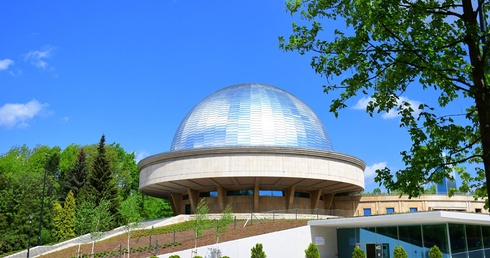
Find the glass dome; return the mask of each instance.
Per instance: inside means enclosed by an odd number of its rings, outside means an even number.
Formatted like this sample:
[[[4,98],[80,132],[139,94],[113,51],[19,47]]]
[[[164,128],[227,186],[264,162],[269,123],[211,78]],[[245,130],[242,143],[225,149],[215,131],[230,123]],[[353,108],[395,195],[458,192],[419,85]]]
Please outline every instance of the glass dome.
[[[171,151],[187,150],[201,148],[210,148],[244,146],[258,146],[291,147],[324,150],[333,150],[328,134],[320,119],[307,105],[293,95],[275,87],[259,84],[241,84],[222,89],[207,97],[195,106],[185,117],[175,133],[171,147]]]

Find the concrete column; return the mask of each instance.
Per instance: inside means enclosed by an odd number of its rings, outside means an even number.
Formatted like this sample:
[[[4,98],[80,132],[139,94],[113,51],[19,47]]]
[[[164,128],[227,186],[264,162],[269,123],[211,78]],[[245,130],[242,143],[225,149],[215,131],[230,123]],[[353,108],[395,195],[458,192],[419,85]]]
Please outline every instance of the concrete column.
[[[218,202],[220,210],[223,211],[225,207],[225,200],[226,190],[225,192],[224,188],[219,185],[217,186],[218,198]]]
[[[257,178],[255,181],[255,183],[253,193],[253,208],[254,212],[259,212],[259,188],[260,178]]]
[[[182,213],[182,194],[178,193],[172,193],[171,196],[170,200],[169,200],[171,204],[174,215],[178,215]]]
[[[199,192],[197,190],[189,189],[188,188],[189,201],[190,201],[192,213],[195,213],[196,211],[199,200]]]
[[[331,209],[334,198],[334,194],[325,194],[323,195],[324,201],[324,209],[329,210]]]
[[[319,205],[320,198],[322,191],[321,189],[314,191],[310,193],[311,203],[310,209],[317,209]]]
[[[286,207],[289,211],[289,209],[293,209],[294,202],[295,186],[294,184],[293,186],[292,186],[286,190],[287,207]]]

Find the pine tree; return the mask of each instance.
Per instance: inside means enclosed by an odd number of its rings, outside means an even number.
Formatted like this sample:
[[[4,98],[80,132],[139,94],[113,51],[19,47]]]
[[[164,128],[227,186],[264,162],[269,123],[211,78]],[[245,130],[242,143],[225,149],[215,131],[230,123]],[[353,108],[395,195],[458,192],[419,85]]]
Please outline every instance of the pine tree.
[[[118,206],[119,208],[118,192],[113,173],[111,169],[109,161],[106,156],[105,145],[105,136],[102,134],[97,151],[97,156],[96,156],[91,170],[88,177],[87,184],[89,185],[88,190],[90,196],[97,206],[98,206],[103,199],[109,201],[109,212],[114,216],[118,217]]]
[[[63,219],[65,230],[65,235],[66,239],[72,238],[76,236],[75,233],[75,224],[76,208],[76,204],[73,192],[70,190],[65,200],[64,206],[63,211],[64,209],[64,215],[65,215]]]
[[[64,232],[65,232],[64,217],[64,211],[60,203],[56,202],[53,207],[53,224],[52,237],[53,237],[55,241],[60,241],[64,239],[65,239]]]
[[[251,258],[265,258],[267,257],[264,251],[263,252],[263,247],[261,243],[257,243],[251,250]]]
[[[66,173],[65,178],[63,185],[63,189],[67,194],[71,190],[76,198],[80,191],[85,184],[87,179],[88,171],[88,166],[86,160],[86,154],[83,148],[79,152],[77,161],[73,168],[69,169]]]

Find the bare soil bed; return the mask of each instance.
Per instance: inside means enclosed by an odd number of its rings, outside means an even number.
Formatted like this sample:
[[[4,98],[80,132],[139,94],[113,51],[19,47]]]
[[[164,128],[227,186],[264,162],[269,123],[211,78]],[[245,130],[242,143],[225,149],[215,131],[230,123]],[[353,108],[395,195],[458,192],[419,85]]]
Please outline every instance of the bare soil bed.
[[[195,242],[195,232],[192,230],[179,231],[162,234],[157,233],[158,229],[154,229],[155,235],[149,236],[149,230],[140,230],[131,232],[130,247],[136,249],[131,255],[132,258],[150,257],[155,251],[156,240],[158,240],[158,254],[164,254],[194,248]],[[220,242],[224,242],[249,237],[288,229],[307,225],[307,220],[278,220],[274,221],[264,221],[243,227],[245,221],[229,224],[229,231],[220,236]],[[122,243],[122,248],[127,248],[127,233],[95,243],[94,253],[100,253],[94,257],[119,257],[119,252]],[[56,252],[44,255],[39,257],[67,258],[77,257],[78,245]],[[197,245],[200,246],[211,245],[216,243],[215,229],[207,229],[198,240]],[[91,244],[80,245],[80,258],[84,254],[88,257],[91,252],[92,246]],[[153,248],[151,252],[147,250],[150,245],[150,237]],[[114,256],[108,254],[112,251],[118,255]],[[178,244],[174,246],[169,246],[175,242]],[[100,254],[106,250],[106,255]],[[170,245],[166,247],[162,246]]]

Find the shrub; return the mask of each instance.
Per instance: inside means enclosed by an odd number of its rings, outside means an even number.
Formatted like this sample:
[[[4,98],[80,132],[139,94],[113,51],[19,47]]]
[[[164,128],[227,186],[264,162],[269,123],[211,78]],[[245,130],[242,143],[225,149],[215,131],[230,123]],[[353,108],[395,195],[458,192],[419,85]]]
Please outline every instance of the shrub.
[[[396,246],[394,249],[394,258],[408,258],[408,255],[402,246]]]
[[[192,258],[202,258],[202,256],[195,256]]]
[[[319,250],[318,249],[315,243],[310,243],[307,249],[305,250],[306,258],[320,258]]]
[[[365,254],[364,250],[363,250],[358,246],[357,245],[354,249],[352,256],[352,258],[364,258],[366,257]]]
[[[223,256],[220,258],[231,258],[228,256]]]
[[[264,251],[263,252],[263,247],[261,243],[257,243],[251,250],[251,258],[265,258],[267,257]]]
[[[180,256],[178,255],[173,255],[169,256],[169,258],[180,258]]]
[[[429,258],[443,258],[442,253],[439,248],[435,245],[431,248],[430,249],[428,254]]]

